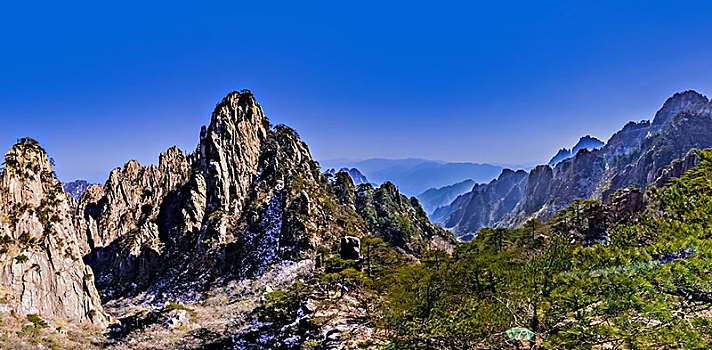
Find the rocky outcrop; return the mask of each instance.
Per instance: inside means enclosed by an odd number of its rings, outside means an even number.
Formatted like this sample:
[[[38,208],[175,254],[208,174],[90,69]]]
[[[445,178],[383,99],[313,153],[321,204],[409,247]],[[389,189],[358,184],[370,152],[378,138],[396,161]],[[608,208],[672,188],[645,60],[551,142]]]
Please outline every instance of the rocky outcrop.
[[[672,179],[682,177],[687,171],[691,169],[699,163],[700,159],[697,153],[697,150],[691,150],[681,159],[676,159],[660,171],[651,185],[655,187],[661,187],[669,184]]]
[[[694,91],[687,91],[670,97],[656,114],[653,121],[631,122],[611,137],[604,147],[591,150],[582,148],[571,158],[558,162],[550,175],[546,167],[540,166],[531,171],[521,199],[508,211],[504,211],[496,204],[506,199],[505,195],[491,197],[477,208],[464,206],[462,200],[441,211],[442,216],[437,221],[462,234],[475,232],[484,226],[500,226],[517,227],[531,217],[545,220],[578,198],[592,198],[606,201],[616,190],[633,186],[642,190],[649,187],[666,183],[671,177],[678,176],[693,165],[694,159],[690,158],[677,164],[672,162],[676,159],[684,157],[691,149],[712,147],[712,101]],[[487,192],[487,188],[475,188],[468,196],[476,196],[476,192]]]
[[[607,201],[607,223],[611,226],[616,223],[626,222],[630,222],[638,215],[643,212],[647,204],[645,201],[644,193],[635,188],[626,188],[616,191],[614,194],[610,195]]]
[[[350,236],[346,236],[341,239],[340,250],[340,257],[345,260],[352,260],[357,261],[361,259],[361,242],[358,237]]]
[[[143,166],[132,160],[121,169],[114,169],[105,185],[90,187],[77,207],[78,224],[90,250],[85,259],[96,270],[98,285],[104,298],[112,299],[145,291],[154,298],[194,299],[211,286],[228,280],[249,278],[260,275],[279,262],[316,259],[316,249],[338,244],[345,235],[381,237],[411,254],[419,254],[426,246],[452,243],[451,235],[428,221],[419,205],[399,194],[393,185],[387,188],[389,201],[365,200],[349,175],[341,172],[330,178],[322,174],[308,147],[291,128],[280,125],[271,127],[260,106],[249,91],[232,92],[216,106],[209,125],[202,128],[200,140],[195,152],[187,155],[174,147],[159,157],[159,165]],[[375,208],[378,217],[402,217],[405,227],[384,226],[383,222],[373,223],[362,208]]]
[[[11,148],[5,157],[6,168],[0,177],[0,284],[0,307],[6,311],[12,311],[19,315],[36,314],[45,317],[79,323],[89,323],[99,326],[107,325],[108,321],[103,311],[94,282],[93,270],[82,262],[83,244],[77,236],[72,216],[69,198],[63,190],[60,182],[55,176],[45,152],[34,139],[23,138]]]

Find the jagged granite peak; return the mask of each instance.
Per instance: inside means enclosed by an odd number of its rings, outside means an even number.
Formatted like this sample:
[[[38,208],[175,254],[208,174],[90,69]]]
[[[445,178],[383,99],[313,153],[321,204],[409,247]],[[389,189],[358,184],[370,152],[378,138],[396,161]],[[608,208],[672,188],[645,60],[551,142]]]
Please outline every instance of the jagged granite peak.
[[[692,160],[684,161],[675,168],[663,172],[675,159],[682,158],[692,149],[712,147],[712,102],[697,92],[688,91],[671,96],[656,114],[655,121],[630,122],[612,136],[603,148],[581,149],[570,158],[558,162],[552,168],[551,177],[545,167],[538,167],[532,170],[525,186],[524,195],[511,211],[503,213],[497,204],[504,200],[504,196],[491,198],[481,204],[485,209],[463,213],[463,203],[468,194],[448,207],[438,211],[437,221],[461,234],[472,234],[484,226],[471,223],[484,223],[488,226],[499,226],[516,227],[523,224],[530,216],[545,220],[578,198],[591,198],[606,201],[616,190],[633,186],[641,190],[669,180],[670,175],[689,169]],[[475,188],[471,193],[487,191],[486,188]]]
[[[592,150],[603,147],[605,144],[604,142],[596,138],[589,135],[580,138],[578,142],[573,146],[572,151],[572,155],[576,155],[579,151],[583,149]]]
[[[622,129],[613,134],[606,144],[606,151],[609,156],[623,155],[634,151],[642,140],[648,135],[651,129],[651,124],[649,120],[643,120],[639,122],[629,121]]]
[[[321,172],[308,147],[293,129],[282,125],[271,127],[260,106],[249,91],[232,92],[215,107],[209,126],[203,127],[195,153],[186,155],[174,147],[159,157],[159,166],[143,167],[135,161],[128,162],[123,169],[115,169],[104,186],[91,186],[78,205],[79,224],[93,250],[85,259],[98,273],[97,283],[104,298],[109,300],[145,292],[152,298],[194,299],[211,286],[233,279],[242,279],[262,275],[269,267],[284,261],[313,261],[318,247],[330,247],[346,235],[382,237],[409,254],[419,254],[428,245],[453,244],[452,236],[429,222],[418,204],[393,191],[376,189],[373,193],[389,192],[388,200],[370,205],[370,197],[361,197],[349,173],[338,172],[331,181]],[[410,222],[407,239],[398,240],[405,232],[382,223],[396,216],[401,217],[401,222]],[[378,223],[370,223],[373,212],[367,208],[389,208]],[[391,201],[400,205],[390,206]]]
[[[32,138],[22,138],[5,156],[5,168],[0,177],[0,281],[0,299],[3,307],[20,315],[35,314],[48,318],[79,323],[91,323],[98,326],[105,326],[109,321],[103,311],[94,283],[92,269],[82,262],[83,243],[78,239],[71,215],[71,200],[63,190],[60,181],[56,178],[44,149]]]
[[[548,163],[548,165],[553,167],[554,166],[560,162],[571,157],[572,155],[571,150],[566,148],[561,148]]]
[[[92,184],[85,180],[74,180],[76,181],[62,183],[62,187],[67,194],[76,200],[79,200],[83,194]]]
[[[209,125],[201,130],[200,141],[197,151],[199,165],[206,178],[208,210],[233,210],[241,207],[251,185],[251,178],[257,175],[261,145],[267,135],[269,128],[269,122],[265,117],[261,107],[255,100],[252,94],[248,89],[241,92],[234,91],[229,94],[216,106]]]
[[[676,93],[671,97],[667,99],[660,110],[656,113],[652,123],[653,126],[659,126],[667,124],[675,115],[681,112],[691,112],[698,111],[707,106],[710,102],[707,97],[693,90],[687,90],[687,91]]]
[[[577,154],[581,149],[593,150],[597,148],[603,147],[605,144],[600,140],[596,138],[589,135],[580,138],[578,142],[570,149],[564,148],[560,149],[554,157],[549,161],[548,166],[554,167],[563,160],[568,159]]]

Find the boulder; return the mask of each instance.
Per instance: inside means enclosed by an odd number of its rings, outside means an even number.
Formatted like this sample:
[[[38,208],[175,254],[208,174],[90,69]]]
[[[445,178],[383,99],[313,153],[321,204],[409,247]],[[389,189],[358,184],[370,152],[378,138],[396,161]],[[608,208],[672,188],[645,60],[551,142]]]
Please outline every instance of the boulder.
[[[346,236],[341,239],[341,244],[340,257],[344,260],[353,260],[357,261],[361,259],[361,242],[359,238],[352,236]]]

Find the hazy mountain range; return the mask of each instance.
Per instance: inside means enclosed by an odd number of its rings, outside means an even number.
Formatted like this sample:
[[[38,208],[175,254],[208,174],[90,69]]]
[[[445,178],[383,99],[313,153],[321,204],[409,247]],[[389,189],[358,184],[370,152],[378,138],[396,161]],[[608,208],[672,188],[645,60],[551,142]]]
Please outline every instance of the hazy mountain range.
[[[631,186],[646,189],[664,175],[673,160],[684,158],[691,149],[712,147],[712,102],[702,95],[694,91],[685,91],[668,98],[651,121],[630,122],[610,138],[603,147],[592,150],[580,150],[571,157],[557,162],[555,166],[541,165],[529,171],[503,171],[497,179],[485,185],[477,186],[471,191],[457,198],[451,205],[439,209],[432,216],[435,221],[461,235],[469,235],[484,227],[491,226],[517,227],[531,217],[545,220],[578,198],[593,198],[605,201],[615,190]],[[596,140],[585,140],[588,145],[597,145]]]
[[[439,207],[449,205],[458,196],[471,190],[475,184],[474,180],[469,179],[464,181],[439,188],[432,188],[425,191],[416,196],[425,211],[430,214]]]
[[[502,171],[503,167],[489,164],[482,164],[466,162],[446,162],[414,158],[402,159],[389,159],[376,158],[359,161],[337,160],[332,161],[326,160],[320,162],[321,168],[356,168],[372,182],[377,183],[391,181],[404,193],[411,195],[417,195],[431,188],[439,188],[467,180],[472,180],[479,183],[491,181]]]
[[[582,149],[592,150],[603,147],[606,144],[598,139],[590,136],[591,135],[586,135],[579,140],[571,149],[564,148],[560,149],[554,157],[549,161],[548,165],[553,167],[557,164],[562,161],[570,158],[577,154]]]

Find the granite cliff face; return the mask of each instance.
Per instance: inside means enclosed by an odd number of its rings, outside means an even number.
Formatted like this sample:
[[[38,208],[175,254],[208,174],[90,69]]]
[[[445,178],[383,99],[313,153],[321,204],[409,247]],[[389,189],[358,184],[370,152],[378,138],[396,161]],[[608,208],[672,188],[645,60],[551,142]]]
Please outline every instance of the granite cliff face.
[[[106,184],[89,188],[78,205],[77,224],[92,250],[85,260],[96,269],[98,287],[106,300],[146,291],[153,297],[198,298],[203,291],[224,281],[259,276],[271,266],[282,261],[314,260],[318,247],[329,247],[346,235],[382,237],[409,254],[418,254],[429,244],[452,243],[451,235],[422,218],[420,206],[403,196],[391,185],[384,189],[363,185],[357,190],[349,174],[340,171],[331,180],[322,174],[308,147],[291,128],[284,126],[271,127],[260,106],[249,91],[231,93],[215,108],[209,125],[201,130],[201,138],[195,152],[187,155],[174,147],[159,157],[159,165],[142,166],[133,160],[112,172]],[[390,215],[406,216],[409,232],[385,225],[378,217]]]
[[[34,139],[24,138],[12,147],[5,157],[6,167],[0,176],[0,272],[0,309],[21,315],[36,314],[44,318],[104,326],[109,322],[103,311],[95,285],[92,269],[84,264],[82,257],[87,250],[86,244],[77,235],[72,216],[70,199],[62,189],[61,183],[55,176],[45,152]]]
[[[591,150],[582,149],[571,158],[558,162],[554,167],[547,165],[537,167],[531,171],[516,204],[508,211],[503,211],[496,205],[506,197],[497,196],[483,202],[480,209],[465,208],[457,200],[443,211],[444,214],[434,220],[462,235],[473,233],[485,226],[502,226],[517,227],[531,217],[546,219],[578,198],[593,198],[605,201],[618,189],[634,186],[642,189],[669,180],[670,176],[690,168],[691,160],[683,161],[675,168],[667,168],[674,160],[685,157],[692,148],[706,148],[712,146],[712,103],[705,96],[693,91],[686,91],[670,97],[656,114],[652,122],[629,123],[611,137],[604,147]],[[468,196],[476,196],[473,190]]]

